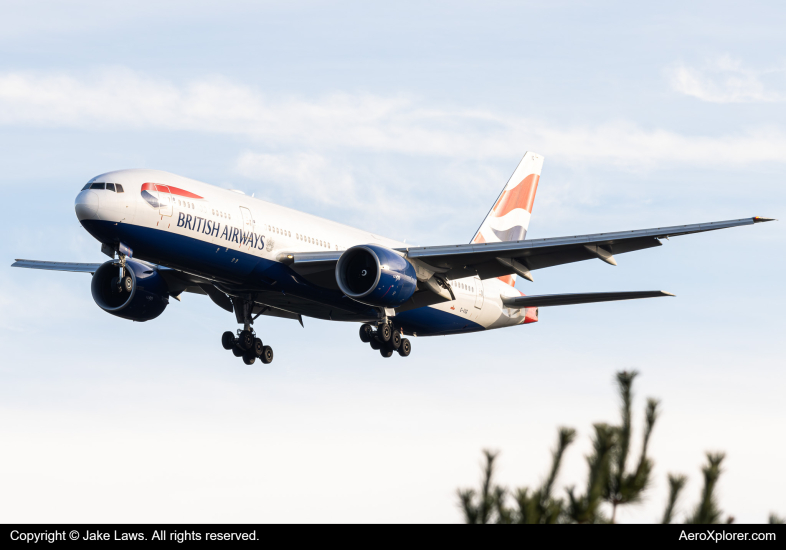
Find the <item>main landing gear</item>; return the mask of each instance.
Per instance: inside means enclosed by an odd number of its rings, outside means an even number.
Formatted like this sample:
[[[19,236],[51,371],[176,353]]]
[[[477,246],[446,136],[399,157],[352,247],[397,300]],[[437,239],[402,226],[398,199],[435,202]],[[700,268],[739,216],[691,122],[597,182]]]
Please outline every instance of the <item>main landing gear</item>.
[[[262,340],[256,336],[252,330],[237,330],[237,337],[230,331],[223,332],[221,340],[224,349],[231,350],[236,357],[241,357],[246,365],[252,365],[259,357],[263,364],[268,364],[272,362],[274,356],[272,348],[263,344]]]
[[[391,357],[394,351],[403,357],[409,356],[411,352],[411,346],[410,341],[406,338],[402,338],[400,331],[393,326],[390,322],[384,321],[377,326],[376,330],[369,324],[363,324],[360,328],[360,338],[364,343],[368,343],[372,349],[378,350],[383,357],[387,358]]]
[[[253,303],[249,301],[244,301],[244,328],[241,330],[237,330],[237,336],[230,331],[223,332],[221,340],[222,346],[227,350],[231,350],[236,357],[242,357],[244,363],[252,366],[258,357],[264,364],[268,364],[272,362],[274,357],[273,350],[270,346],[264,345],[261,339],[257,337],[251,326],[253,323],[251,316],[251,311],[253,307]]]

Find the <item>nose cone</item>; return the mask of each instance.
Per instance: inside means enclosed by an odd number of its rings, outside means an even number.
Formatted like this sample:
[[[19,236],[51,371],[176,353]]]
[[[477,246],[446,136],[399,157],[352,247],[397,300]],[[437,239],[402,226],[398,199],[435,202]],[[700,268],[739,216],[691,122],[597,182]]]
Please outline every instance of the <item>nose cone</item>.
[[[78,220],[81,221],[85,219],[96,219],[99,205],[99,198],[98,193],[90,190],[80,192],[75,201],[75,210]]]

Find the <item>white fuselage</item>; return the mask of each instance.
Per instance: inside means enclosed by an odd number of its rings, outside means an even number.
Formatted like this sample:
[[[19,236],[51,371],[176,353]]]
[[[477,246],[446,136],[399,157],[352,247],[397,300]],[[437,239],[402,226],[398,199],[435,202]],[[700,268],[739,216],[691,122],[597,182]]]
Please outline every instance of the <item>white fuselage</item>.
[[[123,193],[103,189],[82,189],[76,200],[77,215],[82,223],[93,221],[146,228],[162,233],[146,233],[147,238],[163,238],[166,234],[182,236],[216,246],[216,252],[196,271],[208,275],[213,267],[236,269],[237,277],[247,275],[253,268],[252,262],[243,262],[238,258],[257,257],[272,262],[283,252],[343,251],[355,245],[377,244],[390,248],[405,249],[407,244],[342,224],[194,180],[157,170],[122,170],[96,176],[90,183],[113,183],[122,185]],[[498,328],[536,321],[536,312],[528,317],[528,310],[504,308],[499,295],[518,296],[523,295],[513,287],[495,278],[482,280],[474,276],[450,281],[456,300],[428,306],[433,311],[467,320],[468,331]],[[244,243],[242,238],[233,237],[234,229],[253,236]],[[166,258],[148,258],[166,266]]]

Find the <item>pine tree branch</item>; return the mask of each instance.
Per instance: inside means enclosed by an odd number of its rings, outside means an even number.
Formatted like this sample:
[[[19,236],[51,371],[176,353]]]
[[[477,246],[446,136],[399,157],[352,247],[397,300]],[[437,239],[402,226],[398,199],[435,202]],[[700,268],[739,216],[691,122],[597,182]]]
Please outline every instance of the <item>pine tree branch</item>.
[[[478,518],[480,523],[484,524],[489,523],[494,507],[494,498],[492,486],[492,481],[494,470],[494,462],[498,453],[487,450],[483,451],[486,460],[480,498],[479,511]]]
[[[558,442],[557,447],[552,454],[552,463],[549,475],[540,489],[540,504],[545,507],[547,501],[551,499],[551,495],[554,483],[560,468],[562,459],[565,451],[570,444],[575,440],[576,434],[575,429],[564,427],[560,427],[558,435]]]
[[[687,481],[687,477],[683,475],[668,474],[669,488],[669,495],[666,507],[662,521],[663,524],[670,524],[673,520],[673,516],[677,500]]]
[[[478,512],[477,508],[473,503],[475,492],[471,488],[466,490],[458,490],[457,492],[466,524],[478,524]]]
[[[722,471],[720,466],[725,456],[724,453],[707,453],[707,465],[702,468],[704,480],[704,485],[702,490],[701,499],[692,516],[688,519],[687,523],[696,524],[714,524],[719,522],[722,514],[717,504],[714,492],[719,478]]]

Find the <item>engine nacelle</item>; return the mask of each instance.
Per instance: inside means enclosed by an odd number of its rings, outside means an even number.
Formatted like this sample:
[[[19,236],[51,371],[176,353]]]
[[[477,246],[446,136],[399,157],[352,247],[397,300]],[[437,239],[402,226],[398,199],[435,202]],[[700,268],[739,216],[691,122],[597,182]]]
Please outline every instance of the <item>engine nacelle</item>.
[[[91,290],[94,300],[101,309],[113,315],[130,320],[141,322],[147,321],[158,317],[168,305],[169,299],[168,287],[162,276],[150,266],[128,259],[126,261],[125,278],[121,280],[119,276],[119,263],[115,261],[109,261],[100,266],[93,275]]]
[[[378,245],[360,245],[347,249],[338,260],[336,268],[336,278],[339,287],[346,296],[365,304],[380,307],[395,308],[406,302],[417,290],[417,281],[415,269],[406,259],[394,251]]]

